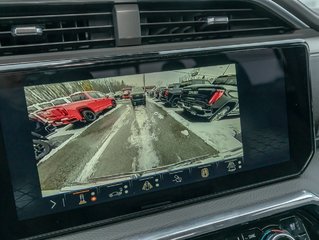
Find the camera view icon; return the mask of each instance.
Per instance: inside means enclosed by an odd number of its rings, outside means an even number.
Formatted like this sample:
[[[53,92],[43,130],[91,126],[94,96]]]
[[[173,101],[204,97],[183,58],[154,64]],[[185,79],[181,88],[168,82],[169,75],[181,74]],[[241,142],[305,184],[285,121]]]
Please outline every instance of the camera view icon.
[[[119,190],[117,191],[111,192],[109,195],[110,199],[111,198],[118,196],[121,196],[123,193],[123,188],[119,188]]]

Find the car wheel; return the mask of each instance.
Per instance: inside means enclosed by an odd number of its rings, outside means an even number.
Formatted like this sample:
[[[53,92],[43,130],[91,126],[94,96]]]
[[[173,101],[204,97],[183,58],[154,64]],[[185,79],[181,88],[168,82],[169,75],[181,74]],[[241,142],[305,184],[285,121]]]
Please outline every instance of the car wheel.
[[[220,108],[211,119],[211,121],[216,121],[220,120],[226,116],[229,112],[230,110],[230,106],[225,106],[221,108]]]
[[[44,141],[35,139],[33,141],[33,145],[36,161],[38,162],[51,151],[51,147],[50,144]]]
[[[177,107],[177,104],[179,100],[178,98],[174,98],[171,102],[171,107],[175,107],[173,108]]]
[[[117,105],[116,101],[114,100],[112,100],[112,106],[114,109]]]
[[[89,110],[84,110],[83,112],[82,110],[82,115],[84,118],[86,122],[91,122],[95,121],[97,117],[95,113],[93,111]]]

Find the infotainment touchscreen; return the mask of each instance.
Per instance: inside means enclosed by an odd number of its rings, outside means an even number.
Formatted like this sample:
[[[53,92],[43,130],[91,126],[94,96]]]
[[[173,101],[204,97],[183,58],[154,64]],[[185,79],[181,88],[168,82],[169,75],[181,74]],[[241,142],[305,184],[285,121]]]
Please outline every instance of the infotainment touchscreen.
[[[306,48],[302,45],[297,46],[253,48],[240,51],[194,52],[165,52],[132,61],[128,57],[115,60],[106,59],[79,62],[63,61],[57,66],[53,64],[43,67],[43,63],[31,70],[0,73],[0,147],[3,152],[0,171],[6,176],[0,185],[3,189],[12,185],[13,208],[17,218],[15,225],[20,236],[25,237],[24,229],[30,224],[43,227],[32,228],[37,234],[96,221],[120,219],[197,201],[238,189],[300,174],[312,154],[313,140],[310,107]],[[3,185],[7,180],[11,183]]]
[[[172,184],[177,184],[187,180],[184,171],[201,165],[217,163],[222,160],[230,160],[227,167],[229,172],[233,172],[241,168],[243,163],[243,152],[241,135],[240,114],[235,64],[228,64],[201,68],[88,80],[25,87],[25,95],[28,106],[28,114],[32,127],[33,147],[43,196],[78,190],[107,184],[115,187],[106,188],[104,198],[117,198],[130,193],[129,185],[119,183],[166,172],[174,172],[170,178]],[[164,183],[158,178],[141,182],[141,192],[157,188]],[[207,167],[202,167],[200,175],[205,178],[214,173]],[[83,198],[83,203],[88,200]]]

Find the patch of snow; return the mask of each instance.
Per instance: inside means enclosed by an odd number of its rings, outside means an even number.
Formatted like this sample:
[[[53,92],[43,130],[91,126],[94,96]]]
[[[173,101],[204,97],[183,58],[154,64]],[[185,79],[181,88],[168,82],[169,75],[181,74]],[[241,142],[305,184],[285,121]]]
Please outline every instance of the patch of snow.
[[[145,107],[135,111],[136,118],[132,124],[131,131],[132,135],[129,139],[130,144],[135,147],[138,147],[138,157],[134,159],[132,166],[133,171],[147,170],[158,166],[160,161],[158,157],[154,148],[154,141],[158,141],[156,134],[152,130],[152,119],[148,116]]]
[[[184,130],[180,132],[182,133],[182,134],[186,136],[189,136],[189,134],[188,130]]]
[[[241,142],[234,138],[234,131],[233,129],[234,125],[239,124],[240,126],[238,119],[234,119],[230,120],[223,120],[214,122],[206,123],[197,123],[190,126],[190,129],[203,139],[206,143],[212,146],[220,152],[225,152],[230,151],[234,149],[241,148],[242,146]]]
[[[226,156],[230,155],[234,151],[237,153],[234,155],[238,155],[238,151],[242,153],[242,143],[235,138],[235,135],[241,132],[240,122],[239,118],[228,119],[224,119],[219,121],[205,122],[190,122],[182,116],[181,117],[182,111],[180,108],[174,109],[166,108],[161,104],[154,101],[152,102],[165,111],[172,117],[179,122],[189,130],[205,141],[209,145],[218,151],[219,151],[221,156]]]
[[[154,115],[160,119],[162,119],[160,120],[164,119],[164,117],[161,113],[157,112],[154,112]]]
[[[111,131],[106,135],[102,142],[104,142],[103,143],[99,149],[94,155],[86,164],[81,173],[75,181],[79,183],[83,182],[87,182],[87,181],[91,175],[92,176],[95,171],[95,167],[99,160],[101,156],[111,141],[112,139],[123,126],[129,122],[125,121],[127,117],[129,114],[129,108],[126,108],[120,118],[116,121],[112,127]]]

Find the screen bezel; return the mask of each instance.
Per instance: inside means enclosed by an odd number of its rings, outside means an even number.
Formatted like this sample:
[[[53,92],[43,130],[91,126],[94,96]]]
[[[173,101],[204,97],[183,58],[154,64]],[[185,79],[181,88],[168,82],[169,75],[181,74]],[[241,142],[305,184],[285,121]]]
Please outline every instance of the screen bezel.
[[[174,207],[199,201],[248,188],[296,176],[302,173],[314,153],[314,139],[311,106],[311,95],[307,46],[301,42],[282,46],[271,45],[263,48],[274,48],[289,52],[285,54],[291,59],[282,59],[282,61],[293,61],[299,68],[287,67],[289,63],[285,62],[286,70],[290,77],[290,81],[286,81],[287,105],[291,155],[291,161],[278,164],[274,167],[270,166],[235,174],[220,178],[191,184],[133,197],[116,201],[68,211],[28,220],[19,221],[16,214],[10,178],[10,173],[6,157],[3,137],[1,128],[0,148],[3,153],[0,157],[1,187],[9,194],[5,199],[1,198],[1,212],[8,218],[7,227],[3,224],[3,229],[11,238],[20,238],[42,234],[67,229],[83,226],[89,227],[135,217]],[[228,53],[237,51],[219,49],[211,52],[193,51],[184,51],[180,53],[155,54],[151,56],[138,57],[136,61],[122,59],[115,62],[100,61],[90,65],[88,59],[81,64],[62,67],[57,69],[52,65],[52,69],[34,70],[19,72],[24,80],[32,84],[31,79],[38,79],[44,72],[53,71],[66,78],[72,76],[77,80],[83,80],[78,76],[85,76],[87,71],[95,68],[100,69],[104,67],[123,69],[122,76],[131,66],[147,63],[157,63],[161,61],[176,60],[185,60],[213,55],[224,56]],[[297,93],[303,107],[298,110],[299,115],[295,115],[296,99],[296,92],[290,93],[290,89],[298,89]],[[7,79],[16,73],[0,73],[0,80]],[[245,51],[258,51],[258,47],[251,49],[248,45],[246,50],[241,50],[237,53],[245,55]],[[151,67],[142,72],[155,72]],[[294,71],[299,71],[304,74],[302,79],[298,78],[300,74]],[[298,133],[293,129],[305,129]],[[109,76],[117,73],[110,71]],[[61,77],[59,81],[66,81]]]

